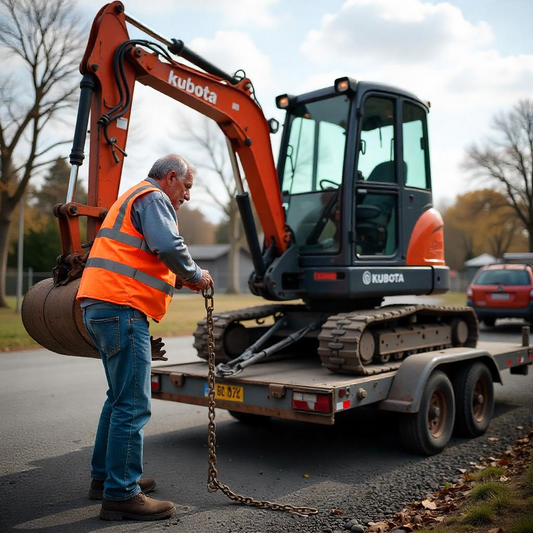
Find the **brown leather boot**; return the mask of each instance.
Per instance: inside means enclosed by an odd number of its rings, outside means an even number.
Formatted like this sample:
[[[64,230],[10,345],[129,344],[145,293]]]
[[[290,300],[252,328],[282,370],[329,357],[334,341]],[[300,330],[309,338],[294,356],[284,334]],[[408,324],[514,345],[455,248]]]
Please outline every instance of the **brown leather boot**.
[[[96,500],[103,500],[104,481],[97,480],[93,479],[89,490],[89,499]],[[138,482],[142,492],[147,493],[152,491],[156,488],[156,483],[154,479],[150,478],[141,478]]]
[[[115,501],[103,499],[100,514],[100,519],[114,521],[126,519],[148,521],[171,518],[177,513],[174,504],[169,501],[159,501],[148,497],[141,492],[137,496],[123,501]]]

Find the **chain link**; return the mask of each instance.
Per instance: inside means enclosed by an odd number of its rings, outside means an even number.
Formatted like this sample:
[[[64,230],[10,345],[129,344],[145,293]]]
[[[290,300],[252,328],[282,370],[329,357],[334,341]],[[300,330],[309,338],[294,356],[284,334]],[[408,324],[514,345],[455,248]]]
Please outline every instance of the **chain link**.
[[[205,301],[205,305],[207,321],[206,323],[208,340],[208,420],[208,446],[209,450],[208,461],[209,462],[207,487],[209,492],[221,491],[230,499],[239,503],[264,509],[268,508],[275,510],[293,513],[302,516],[314,515],[318,514],[318,510],[314,508],[294,506],[289,504],[280,504],[263,500],[258,500],[251,497],[245,497],[235,493],[226,485],[220,482],[218,478],[216,448],[217,447],[216,438],[215,407],[216,407],[215,394],[215,350],[213,313],[214,309],[214,289],[212,286],[209,290],[202,291]]]

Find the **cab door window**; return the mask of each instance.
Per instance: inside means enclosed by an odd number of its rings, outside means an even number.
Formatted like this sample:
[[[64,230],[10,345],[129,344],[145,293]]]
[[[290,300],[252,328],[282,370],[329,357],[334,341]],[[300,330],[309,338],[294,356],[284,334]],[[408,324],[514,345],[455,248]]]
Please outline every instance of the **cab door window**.
[[[395,157],[395,99],[372,96],[365,99],[361,121],[356,182],[355,230],[356,240],[356,256],[391,256],[396,252],[397,244],[398,180]]]

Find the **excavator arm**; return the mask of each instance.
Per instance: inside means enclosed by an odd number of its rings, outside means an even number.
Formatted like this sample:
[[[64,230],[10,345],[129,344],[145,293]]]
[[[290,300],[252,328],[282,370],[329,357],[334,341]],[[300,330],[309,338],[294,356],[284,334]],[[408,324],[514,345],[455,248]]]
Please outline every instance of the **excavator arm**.
[[[55,207],[55,213],[59,217],[62,239],[63,257],[78,257],[83,253],[78,222],[79,215],[88,217],[87,242],[93,240],[108,210],[118,196],[130,120],[132,100],[135,82],[140,82],[180,102],[217,122],[226,136],[240,195],[245,195],[234,154],[239,156],[265,237],[266,246],[275,250],[274,256],[282,255],[289,242],[279,185],[269,137],[270,129],[259,105],[253,98],[253,86],[248,78],[239,79],[228,75],[191,51],[180,41],[166,39],[126,14],[122,3],[116,1],[104,6],[97,15],[93,23],[87,47],[79,69],[83,76],[74,144],[70,159],[72,166],[67,203]],[[84,161],[83,148],[90,115],[90,140],[88,206],[73,203],[78,168]],[[166,48],[151,41],[130,39],[126,25],[128,20],[166,44]],[[169,52],[182,55],[208,72],[184,65],[175,60]],[[160,111],[154,109],[153,117],[156,122]]]

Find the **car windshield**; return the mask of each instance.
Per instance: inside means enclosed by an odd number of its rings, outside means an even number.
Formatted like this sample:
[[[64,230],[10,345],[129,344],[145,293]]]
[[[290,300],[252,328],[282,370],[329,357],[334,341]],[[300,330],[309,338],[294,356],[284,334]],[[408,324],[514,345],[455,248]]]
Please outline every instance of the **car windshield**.
[[[475,285],[528,285],[531,283],[527,271],[523,270],[508,270],[503,269],[499,270],[487,270],[480,273],[474,284]]]

